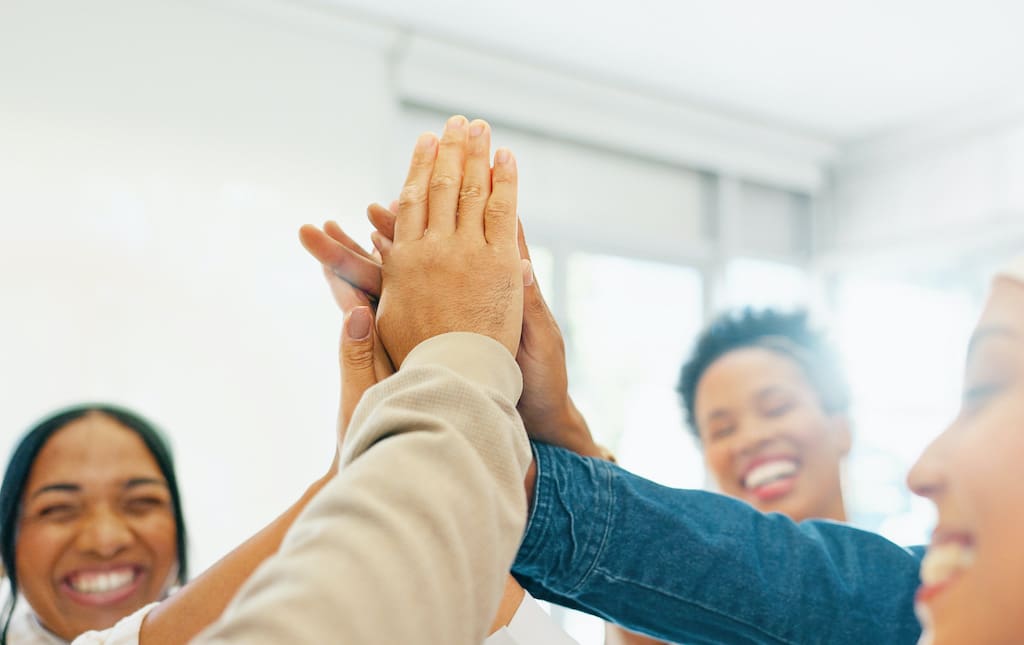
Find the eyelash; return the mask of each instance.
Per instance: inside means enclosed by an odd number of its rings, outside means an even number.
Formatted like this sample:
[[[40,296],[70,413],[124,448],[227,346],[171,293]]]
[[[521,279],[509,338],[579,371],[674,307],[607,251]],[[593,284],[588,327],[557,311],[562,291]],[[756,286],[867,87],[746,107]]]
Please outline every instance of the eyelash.
[[[963,402],[965,406],[977,405],[997,394],[1003,389],[1004,383],[989,383],[972,387],[965,390],[963,394]]]
[[[711,431],[710,435],[710,439],[713,441],[726,438],[734,432],[735,428],[733,425],[728,427],[715,429]]]
[[[794,404],[790,401],[787,401],[779,405],[774,406],[767,410],[766,416],[773,417],[781,416],[791,410]]]
[[[38,516],[42,518],[51,519],[67,519],[74,515],[77,511],[77,507],[69,504],[59,504],[45,507],[39,511]]]

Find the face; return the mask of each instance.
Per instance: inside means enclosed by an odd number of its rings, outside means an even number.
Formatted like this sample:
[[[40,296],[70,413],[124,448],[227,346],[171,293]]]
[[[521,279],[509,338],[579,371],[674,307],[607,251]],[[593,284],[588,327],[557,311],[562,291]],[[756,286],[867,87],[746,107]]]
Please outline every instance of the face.
[[[914,492],[933,500],[938,512],[938,523],[921,570],[922,585],[918,593],[918,609],[926,632],[922,643],[945,644],[974,642],[1017,643],[1024,632],[1024,597],[1020,592],[1024,571],[1024,480],[1020,469],[1024,456],[1024,286],[1002,279],[997,280],[971,343],[966,369],[962,409],[953,424],[930,445],[911,471],[907,481]]]
[[[816,392],[798,363],[782,354],[764,348],[748,347],[727,352],[709,366],[699,380],[695,398],[695,414],[708,468],[723,493],[744,500],[763,512],[780,512],[798,521],[812,517],[845,520],[841,488],[840,462],[850,449],[850,434],[845,417],[826,413]]]
[[[176,528],[169,489],[153,457],[137,435],[106,415],[95,413],[72,422],[56,432],[42,448],[32,468],[24,493],[16,546],[16,568],[20,589],[43,625],[67,641],[90,629],[105,629],[141,607],[163,597],[177,574]]]

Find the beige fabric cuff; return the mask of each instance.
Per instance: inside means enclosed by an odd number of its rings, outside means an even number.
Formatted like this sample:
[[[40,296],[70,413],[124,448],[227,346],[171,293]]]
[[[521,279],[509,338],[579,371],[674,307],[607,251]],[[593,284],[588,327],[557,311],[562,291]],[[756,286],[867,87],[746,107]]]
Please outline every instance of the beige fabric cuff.
[[[514,358],[506,348],[497,341],[484,335],[466,332],[450,332],[430,338],[416,346],[407,356],[401,367],[437,365],[450,369],[459,375],[482,387],[494,389],[506,397],[515,405],[521,396],[523,385],[521,372]]]

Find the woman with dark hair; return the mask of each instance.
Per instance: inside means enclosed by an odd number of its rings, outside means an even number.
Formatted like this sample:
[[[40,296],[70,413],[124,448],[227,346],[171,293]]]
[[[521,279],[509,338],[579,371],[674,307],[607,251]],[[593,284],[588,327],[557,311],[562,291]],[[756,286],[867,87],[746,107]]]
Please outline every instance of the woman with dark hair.
[[[745,501],[761,512],[779,512],[798,522],[810,519],[828,519],[841,522],[847,519],[841,480],[842,463],[850,449],[849,390],[836,353],[824,334],[812,327],[806,311],[789,312],[745,309],[720,314],[701,334],[682,369],[678,387],[689,428],[703,453],[705,464],[719,492]],[[660,641],[609,625],[606,645],[663,645]]]
[[[3,610],[0,642],[6,644],[68,642],[85,631],[110,628],[122,618],[165,597],[175,584],[183,584],[187,576],[186,531],[171,451],[161,432],[140,414],[108,404],[83,404],[64,409],[40,421],[24,435],[12,454],[0,491],[0,550],[10,592]],[[23,595],[32,611],[14,612],[19,595]]]

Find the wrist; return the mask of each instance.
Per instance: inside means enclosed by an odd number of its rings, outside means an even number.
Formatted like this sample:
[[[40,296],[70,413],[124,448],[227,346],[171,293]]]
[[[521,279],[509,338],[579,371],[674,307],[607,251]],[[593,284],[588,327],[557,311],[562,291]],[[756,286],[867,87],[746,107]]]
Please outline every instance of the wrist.
[[[559,417],[560,428],[566,440],[565,447],[582,456],[603,458],[606,451],[596,443],[584,418],[570,397],[567,396],[565,405]]]

